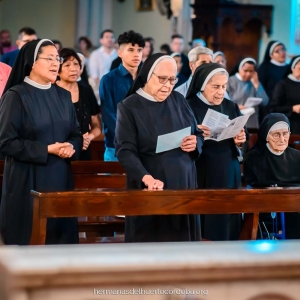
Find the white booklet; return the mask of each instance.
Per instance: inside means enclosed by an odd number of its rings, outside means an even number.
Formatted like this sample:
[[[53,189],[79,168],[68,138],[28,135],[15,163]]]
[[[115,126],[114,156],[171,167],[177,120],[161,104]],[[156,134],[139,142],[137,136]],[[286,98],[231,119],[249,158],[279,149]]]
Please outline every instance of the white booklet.
[[[251,97],[247,98],[247,99],[244,105],[246,107],[252,107],[260,105],[263,99],[261,98],[254,97]]]
[[[230,120],[228,116],[210,109],[209,108],[202,123],[202,124],[210,128],[210,137],[206,137],[205,140],[211,140],[220,141],[231,138],[235,137],[243,128],[247,122],[250,115],[240,116],[232,120]]]
[[[191,126],[190,126],[183,129],[170,133],[158,136],[156,149],[156,153],[159,153],[181,147],[182,141],[187,136],[191,135]]]

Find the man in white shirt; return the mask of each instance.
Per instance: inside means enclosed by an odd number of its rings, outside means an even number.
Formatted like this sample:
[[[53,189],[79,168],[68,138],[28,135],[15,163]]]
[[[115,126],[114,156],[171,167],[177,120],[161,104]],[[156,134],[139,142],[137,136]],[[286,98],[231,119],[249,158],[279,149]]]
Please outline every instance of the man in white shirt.
[[[100,41],[101,47],[93,51],[89,59],[89,69],[91,82],[90,82],[92,86],[96,96],[99,102],[99,84],[102,77],[110,71],[111,64],[114,59],[118,57],[117,52],[114,47],[115,39],[113,31],[109,29],[102,31],[100,37]]]

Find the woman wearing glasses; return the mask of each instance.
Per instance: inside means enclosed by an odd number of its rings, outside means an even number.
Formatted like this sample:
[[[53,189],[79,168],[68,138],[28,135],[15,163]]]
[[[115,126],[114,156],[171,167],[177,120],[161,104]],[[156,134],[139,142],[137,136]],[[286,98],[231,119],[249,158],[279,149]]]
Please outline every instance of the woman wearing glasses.
[[[281,187],[300,186],[300,152],[288,146],[290,134],[290,124],[288,119],[284,114],[276,113],[272,113],[265,117],[259,128],[258,135],[258,140],[254,147],[246,154],[244,161],[244,174],[246,183],[254,187],[265,187],[276,186]],[[299,213],[288,213],[286,216],[286,234],[287,238],[300,238],[300,217]]]
[[[194,117],[183,96],[177,92],[172,91],[177,81],[177,68],[175,60],[171,57],[157,52],[149,57],[144,63],[128,94],[127,98],[118,104],[115,141],[116,155],[126,171],[128,178],[127,189],[145,189],[151,190],[164,189],[196,189],[196,171],[194,162],[200,155],[203,142],[202,132],[198,130]],[[198,215],[179,215],[177,216],[148,216],[126,217],[125,242],[131,242],[193,241],[200,240],[200,220]],[[173,132],[186,129],[189,133],[176,145],[168,149],[157,149],[158,144],[158,137]]]
[[[284,44],[279,41],[270,41],[266,49],[264,59],[262,63],[258,69],[258,76],[261,83],[269,98],[272,99],[275,87],[278,82],[283,79],[286,72],[288,68],[286,61],[286,49]],[[261,111],[260,116],[260,122],[269,112],[269,106],[264,107],[260,107]]]
[[[276,86],[270,104],[270,108],[272,112],[276,112],[285,114],[289,118],[290,122],[291,132],[294,134],[300,134],[300,101],[299,97],[300,91],[300,56],[297,56],[292,59],[290,63],[284,79],[281,80]]]
[[[101,125],[99,117],[99,107],[95,96],[91,87],[78,82],[77,81],[80,76],[81,66],[81,60],[78,55],[73,49],[68,48],[62,48],[59,53],[64,62],[60,65],[58,74],[60,79],[55,83],[59,86],[67,90],[71,93],[72,101],[75,108],[77,117],[83,137],[83,148],[80,156],[80,160],[91,160],[91,151],[90,142],[101,134]]]
[[[241,115],[238,105],[224,97],[228,80],[228,74],[226,70],[221,64],[214,63],[200,65],[194,73],[186,98],[197,120],[198,127],[204,131],[204,137],[211,137],[211,130],[208,126],[202,125],[204,119],[209,109],[217,113],[221,113],[231,120]],[[245,132],[243,128],[240,133],[233,138],[226,139],[218,142],[213,140],[206,140],[203,148],[203,152],[196,163],[197,171],[198,188],[203,189],[239,188],[241,184],[241,177],[240,166],[238,158],[241,154],[239,149],[246,140]],[[207,215],[201,216],[202,237],[208,240],[219,241],[239,239],[241,216],[236,214],[225,215]]]
[[[1,126],[0,131],[0,151],[6,158],[5,162],[1,204],[0,211],[0,229],[5,244],[28,245],[30,241],[32,222],[32,211],[33,205],[30,190],[45,191],[61,191],[74,188],[70,166],[70,159],[79,156],[82,146],[82,136],[80,132],[70,93],[55,85],[51,85],[56,79],[61,60],[53,43],[49,40],[37,40],[28,43],[22,47],[10,75],[1,100],[0,113]],[[61,219],[48,219],[47,228],[46,243],[50,244],[57,243],[78,243],[77,219],[73,218],[63,218]]]

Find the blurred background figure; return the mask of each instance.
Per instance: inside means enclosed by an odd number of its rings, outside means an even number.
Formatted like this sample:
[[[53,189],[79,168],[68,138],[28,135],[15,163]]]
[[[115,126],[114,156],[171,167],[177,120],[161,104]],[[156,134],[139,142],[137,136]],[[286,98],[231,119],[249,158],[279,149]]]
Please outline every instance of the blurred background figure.
[[[63,48],[62,43],[58,40],[52,40],[52,41],[57,49],[59,51]]]
[[[5,64],[0,62],[0,99],[2,95],[4,89],[9,76],[11,71],[11,67]]]
[[[15,50],[7,53],[2,56],[1,58],[1,62],[2,62],[12,67],[13,67],[15,61],[21,48],[27,43],[30,41],[36,40],[37,39],[37,35],[35,30],[33,28],[27,27],[22,27],[24,28],[20,29],[18,36],[18,40],[16,42],[18,49]]]
[[[12,44],[12,40],[11,35],[9,31],[4,29],[5,30],[0,31],[0,56],[7,53],[17,49],[17,46],[13,45]]]
[[[78,41],[79,52],[83,54],[85,58],[85,64],[87,68],[87,72],[89,75],[88,63],[89,65],[89,58],[91,54],[93,47],[91,40],[87,37],[85,36],[83,36],[79,38]]]
[[[99,85],[102,77],[109,72],[112,63],[114,59],[118,57],[117,52],[114,47],[115,40],[114,33],[111,29],[107,29],[102,31],[100,35],[100,47],[92,52],[90,56],[89,63],[90,83],[93,89],[99,104],[100,104],[99,89]]]
[[[189,61],[187,56],[183,53],[184,47],[184,40],[183,36],[178,34],[174,34],[173,36],[172,34],[170,46],[172,52],[178,52],[181,54],[181,58],[182,64],[181,74],[188,78],[190,76],[191,72],[189,65]]]
[[[213,62],[218,63],[222,65],[226,68],[226,65],[227,61],[224,53],[220,51],[218,51],[214,53],[213,56]]]
[[[194,39],[191,43],[192,48],[194,48],[198,46],[206,47],[206,43],[203,39],[197,38],[198,39]]]
[[[149,56],[153,54],[154,51],[153,38],[149,37],[144,39],[145,43],[145,48],[144,46],[142,60],[144,62]]]
[[[162,44],[160,47],[160,52],[164,54],[169,55],[172,53],[170,46],[167,44]]]
[[[185,83],[185,82],[189,79],[180,73],[180,72],[182,68],[182,63],[181,54],[177,52],[171,54],[171,58],[172,56],[176,62],[177,66],[177,73],[176,77],[178,78],[178,82],[175,84],[174,88],[176,88],[181,85]]]

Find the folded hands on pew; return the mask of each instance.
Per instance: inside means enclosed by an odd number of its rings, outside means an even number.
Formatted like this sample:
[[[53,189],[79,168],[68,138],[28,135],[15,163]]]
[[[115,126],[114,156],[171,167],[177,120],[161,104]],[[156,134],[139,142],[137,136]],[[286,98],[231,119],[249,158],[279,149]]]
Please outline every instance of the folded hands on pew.
[[[162,190],[164,186],[164,183],[162,181],[155,179],[150,175],[145,175],[142,179],[142,181],[147,187],[148,190]]]
[[[59,143],[57,142],[54,144],[48,145],[48,153],[56,155],[62,158],[68,158],[72,157],[75,152],[73,145],[67,142],[63,143]]]

